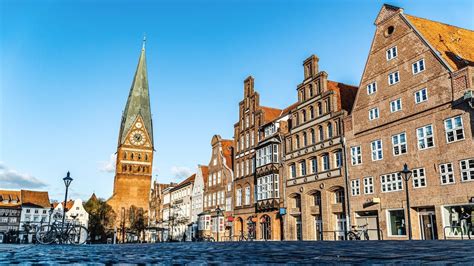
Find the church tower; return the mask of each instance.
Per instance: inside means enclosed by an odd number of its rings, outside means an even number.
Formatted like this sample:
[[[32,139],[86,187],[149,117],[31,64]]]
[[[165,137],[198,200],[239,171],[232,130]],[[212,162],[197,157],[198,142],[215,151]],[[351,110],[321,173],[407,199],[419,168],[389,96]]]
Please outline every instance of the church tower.
[[[144,41],[137,67],[125,108],[123,112],[119,133],[113,195],[108,201],[115,212],[117,216],[116,222],[118,222],[126,216],[132,205],[144,211],[148,211],[151,183],[152,167],[154,146],[153,143],[153,133],[147,72],[145,48],[145,41]]]

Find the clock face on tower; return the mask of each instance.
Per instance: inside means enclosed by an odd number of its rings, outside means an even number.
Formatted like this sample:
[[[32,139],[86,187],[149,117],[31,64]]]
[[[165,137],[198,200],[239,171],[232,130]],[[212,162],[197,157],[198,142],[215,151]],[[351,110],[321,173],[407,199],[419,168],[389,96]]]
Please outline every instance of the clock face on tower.
[[[136,130],[132,132],[130,136],[130,141],[132,144],[137,146],[142,145],[145,143],[145,133],[143,131],[139,130]]]

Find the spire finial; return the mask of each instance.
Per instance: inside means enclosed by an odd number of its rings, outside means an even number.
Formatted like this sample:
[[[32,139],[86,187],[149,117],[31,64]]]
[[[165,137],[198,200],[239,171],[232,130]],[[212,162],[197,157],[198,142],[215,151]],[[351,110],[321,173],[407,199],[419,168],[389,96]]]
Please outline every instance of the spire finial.
[[[144,32],[143,40],[142,49],[144,50],[145,49],[146,39],[146,35]]]

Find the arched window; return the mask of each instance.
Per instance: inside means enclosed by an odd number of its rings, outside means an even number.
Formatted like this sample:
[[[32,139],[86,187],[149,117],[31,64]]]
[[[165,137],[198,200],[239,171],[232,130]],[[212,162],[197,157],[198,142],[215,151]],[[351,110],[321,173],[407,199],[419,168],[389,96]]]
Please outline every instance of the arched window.
[[[127,153],[125,151],[123,154],[123,159],[127,159]]]
[[[302,121],[303,123],[306,122],[306,110],[303,110],[302,113]]]
[[[327,127],[328,137],[329,139],[333,137],[333,132],[332,123],[330,122],[328,122]]]
[[[299,135],[296,135],[296,149],[299,149],[300,147],[300,142]]]
[[[307,100],[306,99],[306,94],[305,89],[304,87],[301,91],[302,102],[303,101]]]
[[[310,106],[309,111],[310,109],[310,119],[314,119],[314,110],[313,106]]]
[[[287,143],[287,149],[288,151],[292,151],[292,139],[290,138],[288,138]]]
[[[303,144],[305,148],[308,144],[307,139],[307,133],[305,132],[303,132]]]
[[[318,112],[318,116],[321,116],[323,113],[322,106],[321,102],[318,102],[317,104]]]
[[[133,161],[134,157],[134,153],[131,154],[131,158]]]
[[[141,160],[141,153],[138,153],[138,160]]]
[[[309,90],[310,96],[311,98],[314,94],[313,89],[313,85],[311,84],[309,84]]]
[[[314,203],[315,206],[321,206],[321,193],[320,191],[316,191],[313,195]]]
[[[330,99],[329,97],[326,101],[326,113],[329,113],[331,110],[331,104]]]
[[[311,144],[315,144],[316,142],[315,130],[312,128],[311,127],[310,133],[311,137],[310,135],[311,139]]]
[[[319,135],[319,141],[323,141],[324,139],[324,134],[323,127],[321,125],[318,127]]]
[[[300,176],[306,176],[307,172],[306,171],[306,162],[307,161],[304,160],[300,161]]]
[[[261,238],[265,240],[267,240],[271,239],[271,220],[269,216],[267,215],[265,215],[261,217],[260,225],[261,223]]]
[[[328,153],[324,153],[321,157],[322,161],[322,171],[326,171],[330,170],[330,166],[329,155]]]
[[[145,154],[145,161],[148,161],[148,156],[149,155]]]
[[[317,83],[317,93],[320,94],[321,92],[321,84],[319,80]]]
[[[340,136],[341,135],[340,132],[340,126],[338,121],[333,122],[335,123],[336,135],[336,136]]]

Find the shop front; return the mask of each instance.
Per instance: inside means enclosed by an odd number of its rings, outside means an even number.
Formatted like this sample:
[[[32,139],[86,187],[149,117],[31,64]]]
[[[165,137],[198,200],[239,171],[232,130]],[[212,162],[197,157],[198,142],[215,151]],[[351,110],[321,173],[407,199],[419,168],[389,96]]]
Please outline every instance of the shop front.
[[[474,234],[474,230],[473,226],[474,220],[474,203],[465,203],[467,204],[447,205],[441,206],[441,210],[443,222],[443,230],[446,238],[461,238],[465,239],[469,238],[473,238]]]

